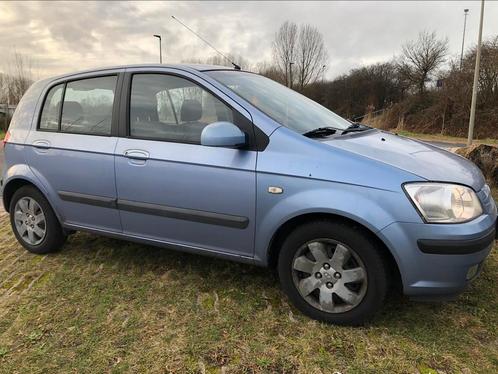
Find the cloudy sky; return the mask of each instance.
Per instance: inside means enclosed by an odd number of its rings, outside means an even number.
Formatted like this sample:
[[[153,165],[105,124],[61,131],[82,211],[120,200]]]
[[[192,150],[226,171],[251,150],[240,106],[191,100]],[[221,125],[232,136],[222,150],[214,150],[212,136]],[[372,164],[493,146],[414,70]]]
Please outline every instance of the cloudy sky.
[[[158,62],[158,41],[151,35],[160,33],[163,37],[163,62],[176,63],[191,59],[202,59],[213,55],[212,51],[171,18],[172,14],[202,35],[221,50],[242,56],[253,63],[271,59],[271,41],[280,24],[287,20],[315,25],[322,33],[330,57],[326,76],[332,78],[354,67],[389,59],[400,52],[401,46],[407,40],[414,39],[421,30],[434,30],[443,37],[448,37],[451,54],[459,57],[463,24],[463,8],[470,8],[467,26],[466,46],[477,41],[480,1],[449,2],[445,1],[329,2],[127,2],[0,2],[0,70],[7,71],[14,50],[30,58],[37,78],[98,66],[135,63]],[[498,35],[498,2],[487,0],[485,9],[484,38]]]

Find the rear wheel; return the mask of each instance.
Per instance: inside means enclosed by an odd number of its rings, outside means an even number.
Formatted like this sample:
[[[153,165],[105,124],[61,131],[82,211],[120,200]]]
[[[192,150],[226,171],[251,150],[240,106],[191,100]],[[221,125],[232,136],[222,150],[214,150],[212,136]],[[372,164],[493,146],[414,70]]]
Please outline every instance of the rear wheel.
[[[9,207],[11,224],[12,228],[17,239],[24,248],[33,253],[43,254],[55,251],[61,248],[65,241],[66,237],[56,216],[46,198],[35,188],[31,186],[24,186],[15,192],[13,196]]]
[[[370,239],[363,231],[348,224],[325,221],[316,221],[300,226],[290,234],[284,242],[279,256],[278,269],[282,287],[294,305],[305,314],[315,319],[336,324],[358,325],[368,321],[382,305],[387,289],[387,274],[382,256]]]

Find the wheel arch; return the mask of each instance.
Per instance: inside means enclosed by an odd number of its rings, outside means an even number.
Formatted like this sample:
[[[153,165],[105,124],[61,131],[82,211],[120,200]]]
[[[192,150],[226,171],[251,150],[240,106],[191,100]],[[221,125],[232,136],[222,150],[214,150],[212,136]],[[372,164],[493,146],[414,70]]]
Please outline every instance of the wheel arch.
[[[270,268],[276,268],[277,263],[280,250],[283,243],[288,234],[299,226],[312,221],[326,220],[327,221],[347,223],[347,224],[358,228],[364,233],[369,236],[379,249],[388,267],[393,286],[399,286],[399,289],[403,289],[402,279],[398,264],[396,259],[387,245],[369,228],[355,220],[348,217],[332,213],[327,213],[318,212],[314,213],[306,213],[290,218],[277,229],[273,235],[268,246],[267,253],[267,263]]]
[[[5,185],[3,189],[2,198],[4,207],[7,212],[9,212],[10,206],[11,201],[13,196],[18,189],[24,186],[31,186],[38,190],[47,200],[53,209],[53,207],[45,192],[34,183],[33,181],[23,177],[16,177],[9,180]]]
[[[24,178],[16,178],[8,181],[5,185],[3,189],[2,198],[3,205],[6,212],[10,212],[10,203],[15,192],[20,188],[26,185],[30,185],[35,186],[32,182]]]

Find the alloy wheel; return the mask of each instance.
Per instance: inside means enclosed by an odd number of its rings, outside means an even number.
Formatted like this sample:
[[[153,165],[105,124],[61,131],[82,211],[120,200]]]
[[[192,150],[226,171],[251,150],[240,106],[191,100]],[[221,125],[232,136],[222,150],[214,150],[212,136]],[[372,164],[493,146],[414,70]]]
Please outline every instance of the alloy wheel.
[[[31,197],[23,197],[17,201],[14,210],[14,220],[16,229],[20,237],[27,243],[33,246],[40,244],[44,239],[46,235],[46,229],[47,231],[45,214],[39,204]]]
[[[329,239],[316,239],[301,246],[294,257],[292,264],[292,276],[294,284],[301,296],[312,306],[322,311],[330,313],[341,313],[351,310],[361,303],[367,290],[367,274],[365,265],[356,253],[345,244]]]

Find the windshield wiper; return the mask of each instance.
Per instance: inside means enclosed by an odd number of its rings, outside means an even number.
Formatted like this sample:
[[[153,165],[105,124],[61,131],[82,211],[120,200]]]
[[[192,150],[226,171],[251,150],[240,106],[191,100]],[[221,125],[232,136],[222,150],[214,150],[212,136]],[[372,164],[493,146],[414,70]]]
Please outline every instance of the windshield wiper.
[[[322,137],[335,134],[337,131],[337,129],[332,127],[320,127],[306,132],[301,135],[312,138],[315,137]]]
[[[364,131],[370,129],[371,129],[371,127],[358,123],[352,123],[352,124],[348,126],[345,130],[342,131],[341,135],[343,135],[351,132],[355,132]]]

